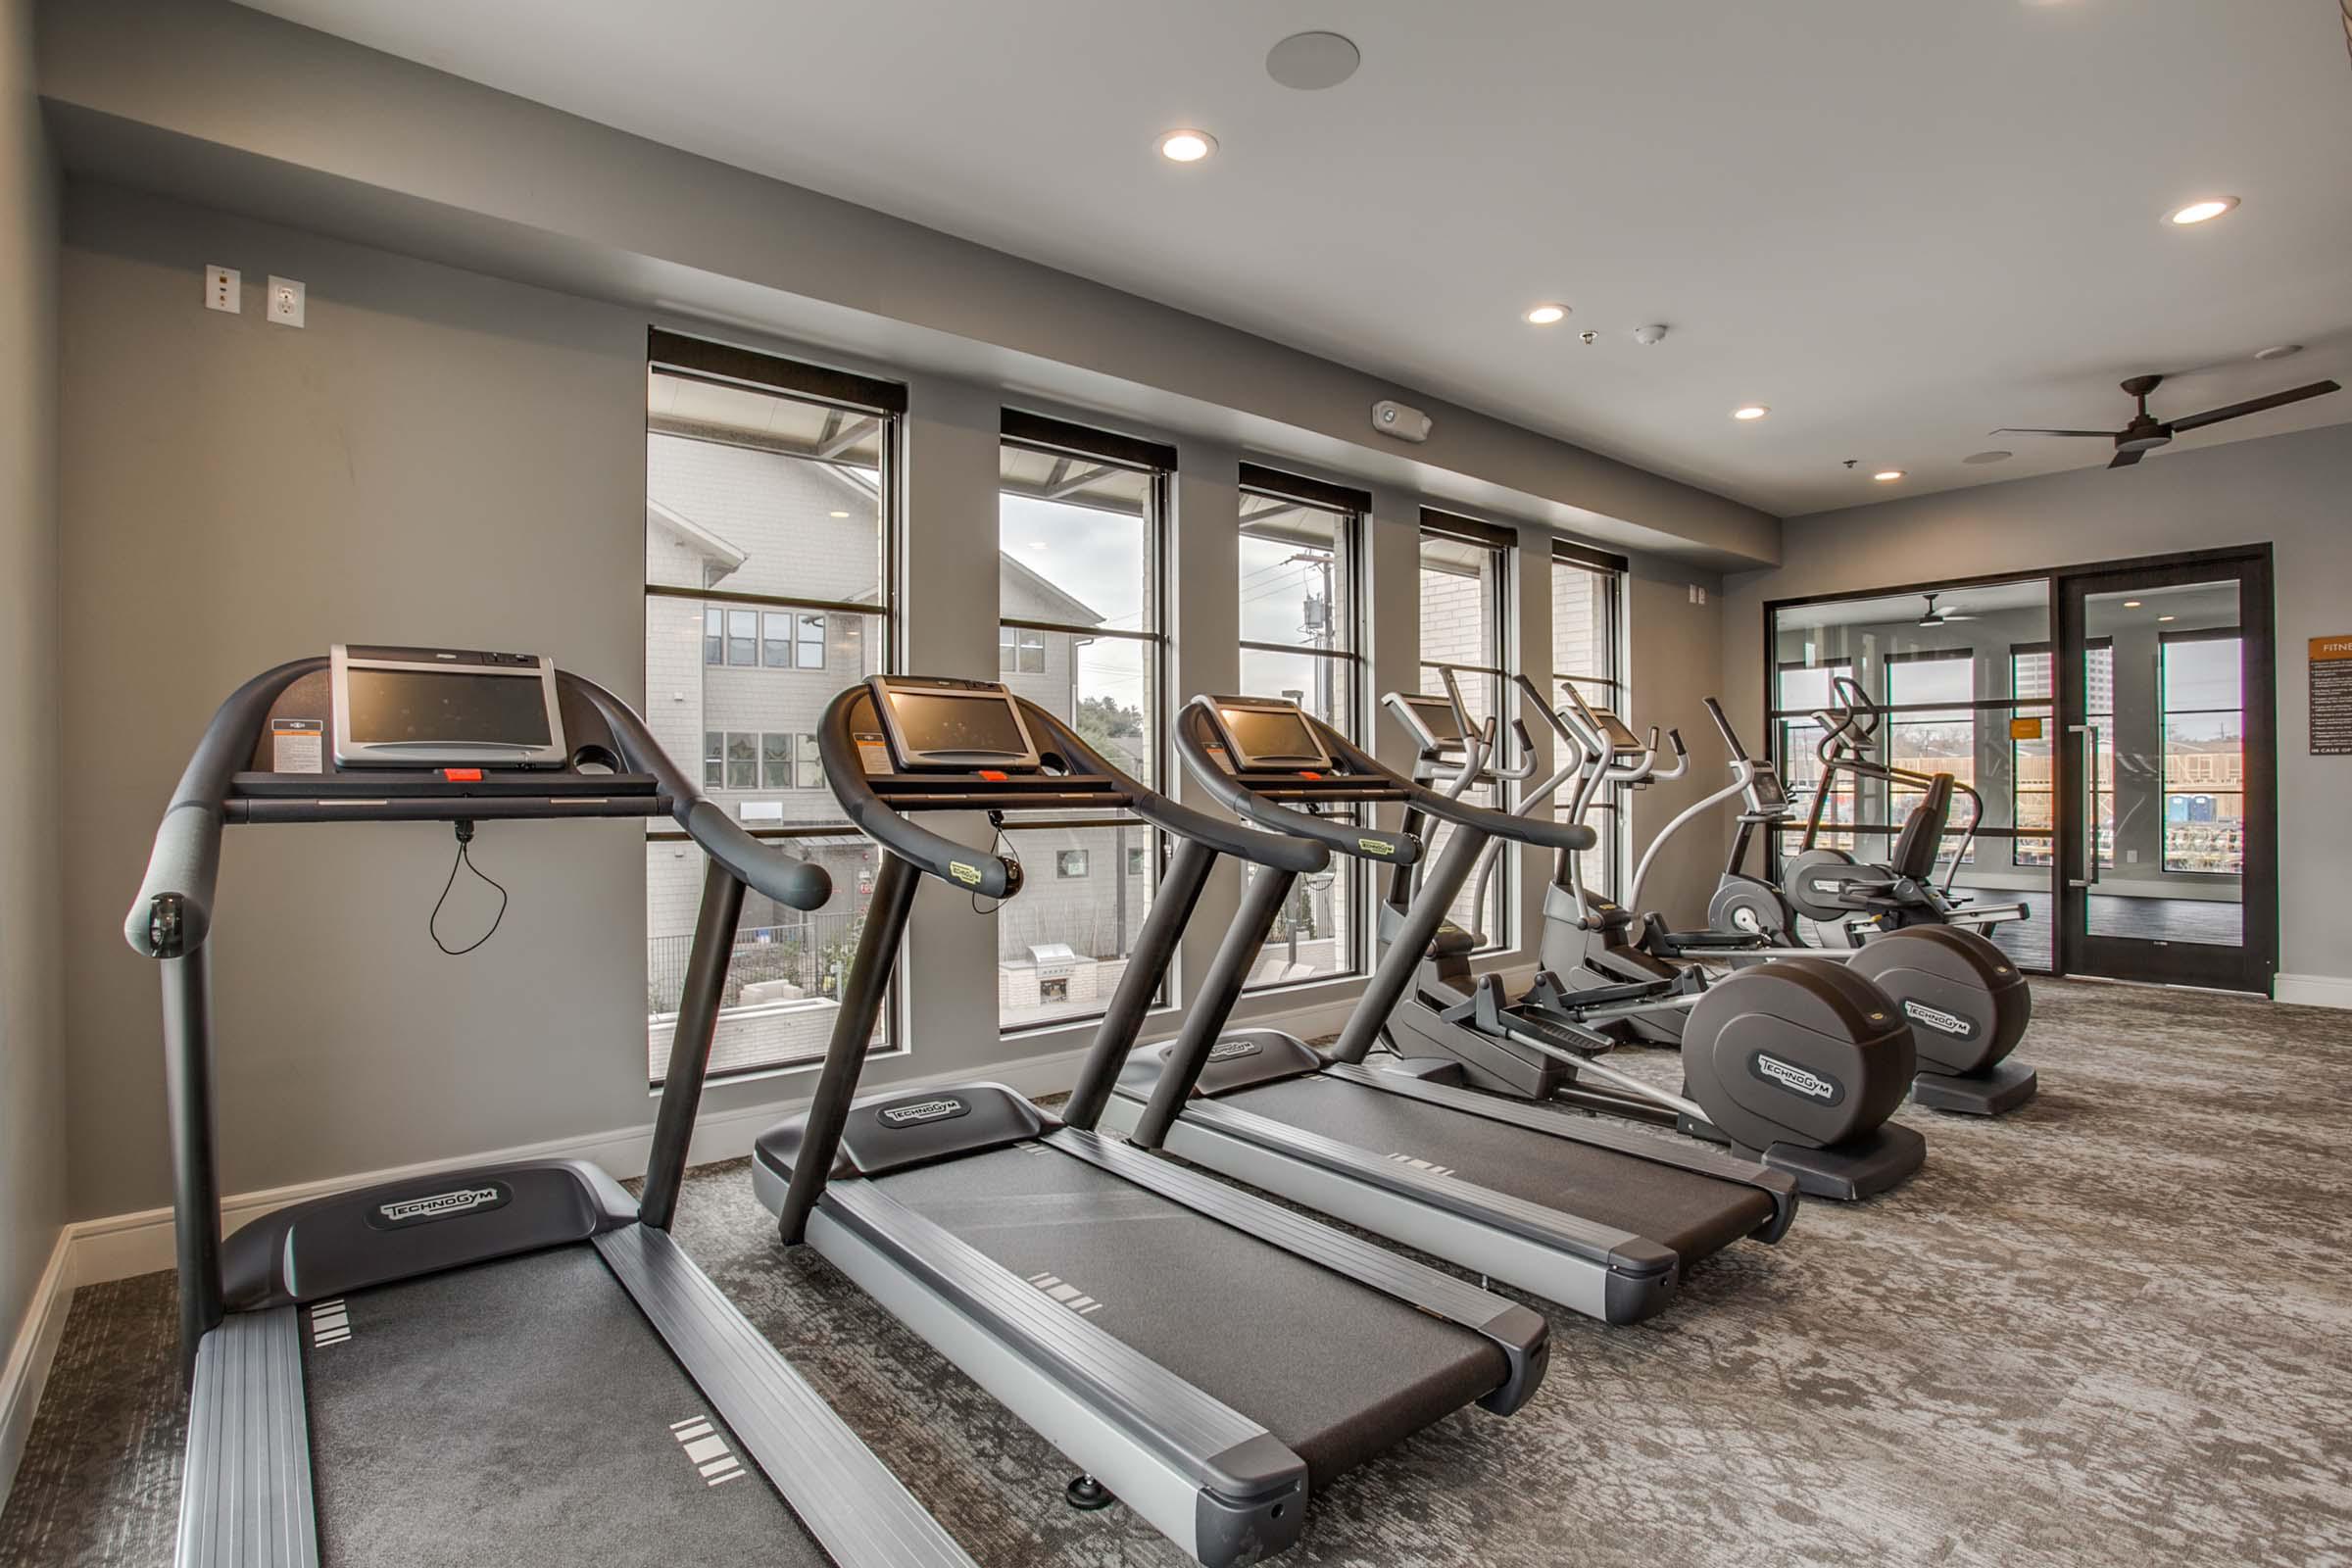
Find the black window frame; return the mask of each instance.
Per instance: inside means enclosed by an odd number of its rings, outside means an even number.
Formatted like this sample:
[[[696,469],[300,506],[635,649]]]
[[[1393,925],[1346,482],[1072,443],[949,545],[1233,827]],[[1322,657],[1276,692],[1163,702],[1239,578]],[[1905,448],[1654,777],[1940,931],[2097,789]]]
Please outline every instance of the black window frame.
[[[791,611],[795,615],[795,658],[802,613],[845,614],[872,621],[881,646],[872,653],[878,670],[897,673],[904,644],[903,598],[904,512],[900,488],[904,416],[908,405],[905,384],[652,326],[647,333],[647,375],[705,381],[817,406],[850,419],[872,419],[876,436],[878,560],[875,602],[866,603],[645,582],[645,599],[675,598],[699,603],[705,611],[705,667],[747,667],[709,660],[709,613],[736,609]],[[879,1037],[868,1050],[879,1055],[900,1054],[905,1043],[904,958],[887,991]],[[857,831],[844,814],[839,820],[793,824],[742,823],[744,831],[764,840],[832,840]],[[822,1043],[805,1054],[710,1072],[712,1083],[816,1069],[824,1056]],[[691,844],[683,831],[663,821],[648,825],[648,844]],[[763,641],[756,635],[752,667],[759,667]],[[658,1092],[663,1081],[649,1070],[649,1089]],[[755,738],[754,776],[762,763]],[[792,453],[810,461],[827,461],[819,454]],[[652,955],[648,950],[648,987],[652,987]],[[846,890],[854,909],[858,896],[854,887]],[[720,1027],[737,1008],[722,1009]]]

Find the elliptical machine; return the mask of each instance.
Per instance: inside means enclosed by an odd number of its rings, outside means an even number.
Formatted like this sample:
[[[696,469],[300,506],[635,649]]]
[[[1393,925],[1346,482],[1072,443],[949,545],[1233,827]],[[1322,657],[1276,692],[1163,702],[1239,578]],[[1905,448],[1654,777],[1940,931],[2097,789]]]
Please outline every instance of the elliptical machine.
[[[1505,996],[1500,976],[1473,972],[1474,935],[1448,920],[1430,942],[1405,999],[1389,1016],[1382,1036],[1402,1061],[1391,1070],[1528,1100],[1548,1101],[1672,1127],[1789,1174],[1803,1194],[1846,1200],[1872,1196],[1901,1182],[1925,1162],[1926,1141],[1915,1129],[1888,1122],[1917,1069],[1911,1026],[1883,994],[1843,965],[1813,956],[1748,966],[1710,984],[1696,968],[1673,978],[1676,997],[1571,998],[1579,1010],[1680,1009],[1684,1092],[1672,1093],[1602,1060],[1617,1042],[1547,1000],[1565,989],[1540,973],[1537,993],[1515,1003]],[[1496,723],[1472,724],[1447,672],[1448,698],[1392,691],[1383,703],[1419,743],[1415,779],[1464,788],[1488,778]],[[1414,894],[1412,872],[1394,869],[1379,914],[1384,942],[1400,930]],[[1522,812],[1540,805],[1560,780],[1556,776],[1518,804]],[[1420,814],[1408,808],[1401,830],[1417,831]]]
[[[1891,1000],[1913,1026],[1919,1063],[1911,1098],[1926,1108],[1991,1116],[2027,1103],[2038,1090],[2035,1070],[2010,1058],[2032,1019],[2032,998],[2024,977],[1993,942],[1961,922],[1973,914],[1986,921],[2023,917],[2023,906],[1984,907],[1910,891],[1935,888],[1935,862],[1957,785],[1951,774],[1922,775],[1851,756],[1855,711],[1817,715],[1832,738],[1826,743],[1824,795],[1837,769],[1915,784],[1923,793],[1897,839],[1891,865],[1869,867],[1839,849],[1819,849],[1806,875],[1816,878],[1826,901],[1832,882],[1852,902],[1830,910],[1848,947],[1825,950],[1805,943],[1803,919],[1823,919],[1827,905],[1794,903],[1782,887],[1743,869],[1755,835],[1776,829],[1793,809],[1773,762],[1747,755],[1717,701],[1704,704],[1731,757],[1732,782],[1679,813],[1655,835],[1636,869],[1627,903],[1640,910],[1642,889],[1665,843],[1734,795],[1744,798],[1730,857],[1709,903],[1709,929],[1675,932],[1653,911],[1635,924],[1625,909],[1579,887],[1570,866],[1556,874],[1554,891],[1571,895],[1564,908],[1546,896],[1545,972],[1572,956],[1583,961],[1565,977],[1627,975],[1642,964],[1670,974],[1681,964],[1731,966],[1819,955],[1843,961]],[[1689,758],[1678,734],[1669,736],[1677,760],[1668,770],[1653,767],[1656,740],[1640,748],[1614,714],[1593,710],[1570,687],[1575,711],[1560,714],[1592,760],[1605,745],[1612,755],[1588,762],[1588,776],[1640,785],[1684,774]],[[1949,908],[1954,918],[1881,919],[1877,905],[1899,903],[1904,909]],[[1597,794],[1589,786],[1579,796],[1578,821]],[[1637,1020],[1652,1029],[1675,1014],[1659,1011]],[[1816,797],[1809,837],[1819,838],[1820,797]]]

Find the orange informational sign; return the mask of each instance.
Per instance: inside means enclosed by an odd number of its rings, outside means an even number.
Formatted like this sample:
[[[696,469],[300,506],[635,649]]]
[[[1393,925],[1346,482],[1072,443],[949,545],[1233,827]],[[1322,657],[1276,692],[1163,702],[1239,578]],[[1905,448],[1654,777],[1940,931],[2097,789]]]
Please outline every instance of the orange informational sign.
[[[2352,634],[2313,638],[2309,642],[2310,689],[2310,753],[2315,756],[2352,756]]]
[[[2042,740],[2044,731],[2044,719],[2038,716],[2029,717],[2013,717],[2009,722],[2009,735],[2012,742],[2027,742]]]

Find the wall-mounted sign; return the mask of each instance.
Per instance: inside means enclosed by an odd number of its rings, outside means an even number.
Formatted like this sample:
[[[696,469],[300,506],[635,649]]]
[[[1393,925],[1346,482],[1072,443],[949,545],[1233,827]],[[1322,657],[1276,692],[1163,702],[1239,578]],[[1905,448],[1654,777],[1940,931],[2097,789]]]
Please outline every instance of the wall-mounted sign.
[[[2039,716],[2010,718],[2009,735],[2012,742],[2030,742],[2044,739],[2044,719]]]
[[[2310,716],[2310,753],[2315,756],[2352,755],[2352,634],[2310,639],[2309,648]]]

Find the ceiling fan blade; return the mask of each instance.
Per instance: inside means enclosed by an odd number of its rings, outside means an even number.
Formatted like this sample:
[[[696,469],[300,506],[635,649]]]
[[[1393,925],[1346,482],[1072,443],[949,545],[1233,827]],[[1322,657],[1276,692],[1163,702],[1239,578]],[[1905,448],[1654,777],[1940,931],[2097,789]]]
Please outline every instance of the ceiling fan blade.
[[[2145,453],[2139,450],[2120,451],[2107,466],[2111,469],[2133,466],[2140,462]]]
[[[2341,390],[2339,382],[2325,380],[2304,386],[2168,421],[2175,431],[2190,430],[2225,420],[2257,413]]]
[[[1947,612],[1940,618],[1945,621],[1971,621],[1979,617],[1972,613],[1953,612]]]
[[[2032,434],[2064,437],[2090,437],[2113,440],[2117,432],[2092,430],[2004,427],[1988,432],[1992,434]]]

